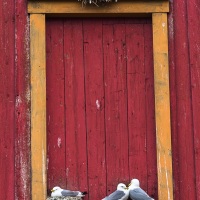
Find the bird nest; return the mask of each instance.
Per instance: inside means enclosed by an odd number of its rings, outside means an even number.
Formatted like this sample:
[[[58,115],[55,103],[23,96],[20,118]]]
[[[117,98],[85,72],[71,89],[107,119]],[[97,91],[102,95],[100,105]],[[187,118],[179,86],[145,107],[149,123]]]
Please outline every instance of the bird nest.
[[[107,3],[112,2],[116,2],[119,0],[77,0],[81,2],[82,2],[83,5],[85,5],[89,3],[90,4],[94,4],[98,6],[100,3]]]
[[[79,197],[48,197],[47,200],[80,200],[83,198]]]

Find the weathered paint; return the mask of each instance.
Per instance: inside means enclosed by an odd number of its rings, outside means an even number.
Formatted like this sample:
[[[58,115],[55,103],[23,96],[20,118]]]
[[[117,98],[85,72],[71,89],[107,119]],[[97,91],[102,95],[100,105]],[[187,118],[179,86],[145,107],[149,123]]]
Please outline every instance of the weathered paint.
[[[47,180],[49,189],[52,189],[55,185],[51,182],[57,177],[58,182],[56,183],[61,187],[66,188],[66,182],[64,177],[66,176],[65,161],[65,130],[64,126],[65,122],[65,108],[64,85],[64,80],[65,74],[64,76],[65,71],[63,65],[64,65],[63,48],[64,37],[63,34],[63,22],[55,19],[51,21],[50,25],[47,20],[46,37],[46,43],[47,61],[46,66],[47,64],[47,70],[46,74],[47,78],[47,85],[50,87],[47,87],[47,147],[48,167],[48,171],[49,175]],[[60,149],[58,144],[60,143],[58,137],[61,140]],[[56,108],[52,114],[52,107]],[[54,53],[54,49],[56,49],[56,53]],[[59,123],[56,121],[59,120]],[[57,134],[53,134],[56,132]],[[55,80],[57,81],[50,81]]]
[[[66,151],[66,155],[65,163],[67,175],[66,180],[67,187],[85,191],[87,191],[88,185],[88,181],[86,177],[88,176],[87,167],[87,136],[85,115],[86,115],[85,111],[86,107],[84,98],[85,94],[84,79],[85,79],[84,74],[85,73],[83,59],[84,61],[83,52],[83,32],[82,21],[78,20],[75,24],[72,20],[64,20],[64,41],[63,45],[64,59],[64,66],[65,70],[64,74],[65,78],[64,90],[65,94],[65,121],[66,135],[65,139],[66,145],[65,149]]]
[[[166,40],[167,36],[167,21],[166,14],[161,15],[163,14],[160,13],[157,15],[153,12],[153,18],[154,22],[153,26],[154,44],[154,66],[155,84],[154,82],[156,94],[155,101],[156,109],[156,113],[157,138],[156,136],[157,142],[157,161],[158,165],[157,167],[159,187],[159,196],[161,196],[165,193],[166,197],[168,197],[168,199],[173,199],[172,178],[172,159],[169,154],[168,151],[169,152],[171,153],[171,141],[170,122],[169,91],[169,77],[167,73],[166,75],[166,69],[163,70],[159,68],[161,65],[161,68],[166,66],[166,67],[168,71],[168,56],[166,56],[167,52],[162,52],[163,50],[167,50],[168,52],[168,40]],[[166,84],[167,82],[168,84],[168,89],[166,86],[162,88],[166,89],[167,88],[167,92],[162,93],[164,92],[159,88],[160,81],[164,80]],[[167,137],[165,138],[169,137],[169,140],[164,144],[162,140],[162,128],[167,128],[167,130],[163,132],[168,133],[164,135]],[[157,35],[161,35],[159,34],[164,35],[164,40],[160,40],[165,44],[161,45],[166,49],[159,48],[159,42],[161,42],[157,39]],[[91,95],[89,94],[88,96],[87,91],[87,86],[86,87],[86,112],[89,117],[90,113],[88,114],[87,107],[87,97]],[[167,111],[166,118],[162,119],[160,118],[159,114],[165,113],[166,110]],[[164,112],[159,110],[159,109],[164,106],[167,101],[168,105],[164,111]],[[165,151],[165,147],[166,148],[168,152],[164,153],[162,154],[164,157],[164,162],[161,160],[161,152]],[[95,137],[94,141],[90,143],[88,139],[87,144],[90,144],[88,145],[99,142],[99,138],[97,142]],[[101,164],[98,166],[100,166],[107,160],[103,161],[101,161],[105,159],[104,158],[100,156]],[[94,185],[90,184],[90,180],[88,180],[89,188],[94,186],[95,188],[96,181]],[[99,160],[95,161],[95,165],[91,164],[92,167],[91,170],[95,168],[96,162],[97,164]],[[94,66],[93,59],[92,59],[88,66]],[[159,80],[158,75],[158,73],[163,73],[161,77],[163,78]],[[97,147],[96,145],[94,146],[88,147],[88,150],[94,152],[91,147]],[[104,148],[100,148],[102,149],[97,151],[103,153],[102,155],[104,155]],[[88,152],[88,161],[93,159],[90,159],[90,155],[92,155],[92,153]],[[157,17],[160,16],[165,16],[164,21],[162,21],[162,17],[161,18]],[[160,94],[164,100],[159,101],[159,99]],[[90,73],[88,77],[94,78],[91,76],[92,72],[90,69]],[[97,55],[101,55],[102,50],[99,48],[97,49],[101,52]],[[144,146],[145,148],[145,140],[142,141],[144,141],[143,145],[141,144],[138,146]],[[134,114],[133,113],[136,111],[132,111],[132,117],[134,118]],[[89,161],[88,163],[88,169],[90,169],[90,166]],[[129,107],[131,107],[135,104],[131,103]],[[101,124],[103,122],[99,122],[101,123],[100,127],[104,126],[104,124]],[[165,174],[165,178],[164,178],[162,170],[163,170]],[[86,51],[84,47],[84,53],[87,52],[87,47],[86,49]],[[99,180],[102,180],[97,176],[95,177]],[[90,98],[89,100],[89,106],[91,105]],[[97,83],[97,85],[101,86],[101,83]],[[104,102],[101,102],[97,105],[100,105],[102,103],[104,104]],[[86,126],[88,126],[87,121],[87,117],[86,120]],[[104,144],[104,139],[102,136],[102,141]],[[92,132],[92,126],[91,129],[88,133]],[[135,81],[140,83],[139,79]],[[96,92],[92,92],[92,97],[93,95]],[[95,194],[94,193],[94,197],[99,195]],[[164,55],[164,59],[160,58]],[[141,99],[145,100],[144,99],[145,95]],[[87,138],[90,139],[90,138],[87,134]],[[158,22],[162,23],[157,25],[156,23],[160,23]],[[56,8],[56,5],[54,5],[54,8]],[[90,27],[85,30],[87,30],[92,27]],[[93,41],[99,41],[97,39]],[[93,57],[97,57],[94,54]],[[85,61],[90,61],[90,59],[89,59]],[[135,106],[139,108],[141,107],[139,106]],[[141,169],[144,173],[144,169]],[[102,62],[100,58],[100,63]],[[87,81],[88,80],[86,78],[85,81]],[[95,156],[95,158],[97,158],[98,159],[99,158]],[[84,75],[87,77],[87,74]],[[167,123],[164,121],[167,120]],[[159,64],[156,62],[160,62]],[[93,117],[90,119],[94,119]],[[127,121],[131,121],[130,119]],[[95,124],[91,123],[91,125]],[[167,154],[167,158],[165,157]],[[44,172],[42,172],[43,174],[44,176]],[[90,189],[94,191],[92,188]],[[90,197],[94,198],[92,196],[92,195]],[[129,154],[131,155],[130,151]],[[34,40],[34,38],[31,39]],[[89,42],[86,43],[89,44]],[[84,71],[87,72],[87,70]],[[57,6],[58,8],[58,3]],[[87,62],[86,65],[87,67]],[[156,66],[158,65],[159,67]],[[96,78],[95,81],[97,80]],[[105,97],[100,97],[103,98]],[[92,117],[92,112],[91,115]],[[69,124],[71,123],[66,123]],[[102,147],[104,146],[103,144]],[[40,172],[42,171],[41,169]],[[167,194],[166,192],[167,189]]]
[[[150,56],[145,57],[145,72],[146,76],[145,81],[146,99],[145,97],[146,105],[146,141],[149,141],[146,143],[146,147],[147,155],[146,154],[147,162],[147,175],[148,173],[147,186],[148,190],[147,190],[149,194],[156,194],[157,196],[157,167],[156,163],[157,159],[155,157],[152,161],[152,155],[156,155],[156,134],[153,135],[151,134],[156,132],[155,125],[155,109],[151,109],[152,105],[156,104],[155,103],[154,84],[154,74],[153,61],[152,63],[153,57],[153,42],[152,26],[146,26],[148,25],[144,26],[144,45],[145,43],[144,50],[144,54]],[[155,195],[155,199],[159,198]],[[150,44],[149,41],[152,41]]]
[[[129,161],[128,152],[129,150],[128,139],[127,106],[127,68],[126,64],[127,60],[126,42],[126,25],[124,19],[109,20],[107,19],[103,21],[103,43],[104,65],[104,73],[105,97],[104,95],[105,103],[105,119],[106,153],[106,163],[105,163],[107,174],[106,172],[107,180],[107,194],[110,194],[110,192],[115,190],[118,182],[127,182],[129,179]],[[112,155],[117,154],[116,157]]]
[[[176,99],[176,89],[175,91],[176,85],[176,78],[175,73],[176,69],[175,62],[174,41],[174,27],[173,20],[174,22],[173,15],[173,4],[170,4],[170,12],[168,16],[168,24],[169,30],[168,34],[169,44],[169,63],[170,91],[170,96],[171,124],[172,145],[172,155],[173,173],[173,177],[174,195],[174,199],[179,199],[180,196],[179,191],[179,187],[177,183],[179,182],[179,175],[178,171],[179,167],[178,159],[178,154],[179,154],[176,147],[177,147],[177,139],[178,134],[177,129],[177,118]]]
[[[81,189],[89,191],[89,195],[85,198],[94,199],[98,197],[103,197],[115,189],[118,182],[122,181],[128,184],[131,178],[137,177],[141,180],[141,184],[144,189],[148,191],[151,196],[157,199],[157,179],[155,130],[154,103],[152,42],[152,29],[151,20],[116,19],[118,20],[108,19],[85,20],[77,19],[47,19],[47,33],[48,40],[47,47],[47,95],[48,99],[47,103],[48,121],[48,142],[49,154],[48,177],[48,188],[61,183],[69,188]],[[65,142],[63,142],[60,149],[57,144],[58,138],[65,131]],[[59,85],[58,95],[50,91],[55,90],[55,79]],[[51,55],[56,59],[60,56],[56,66]],[[66,169],[66,174],[62,178],[63,169]],[[63,101],[65,101],[65,110],[62,105]],[[63,123],[62,116],[65,116],[65,123]],[[55,33],[51,30],[57,30]],[[127,77],[129,81],[127,86]],[[64,71],[65,76],[61,73]]]
[[[200,199],[199,190],[200,192],[199,179],[200,175],[198,166],[199,160],[199,122],[198,118],[199,114],[199,103],[198,98],[200,92],[198,80],[199,67],[199,32],[200,26],[199,22],[200,10],[200,2],[197,0],[185,1],[187,0],[178,0],[174,1],[170,0],[169,27],[169,38],[170,78],[171,110],[173,157],[174,199],[184,199],[187,197],[191,199]],[[30,198],[30,183],[28,143],[29,143],[29,92],[28,86],[29,78],[29,66],[28,61],[29,51],[27,47],[29,35],[27,29],[28,16],[26,12],[26,1],[22,1],[0,0],[0,27],[0,45],[1,49],[0,53],[1,83],[8,85],[14,84],[14,78],[17,84],[12,86],[16,89],[16,100],[12,100],[14,105],[16,101],[16,110],[13,109],[12,102],[8,104],[6,93],[8,87],[1,87],[1,99],[0,103],[1,107],[0,115],[1,119],[0,135],[3,139],[4,130],[6,130],[6,140],[12,141],[15,140],[15,146],[13,142],[7,151],[7,154],[3,154],[2,148],[0,159],[5,164],[0,166],[1,176],[1,195],[9,195],[9,199],[14,199],[14,194],[13,182],[16,186],[16,199],[24,199],[26,200]],[[15,62],[9,62],[6,68],[4,67],[5,61],[5,50],[11,60],[15,51],[17,56]],[[14,182],[13,170],[11,173],[5,170],[6,166],[11,169],[15,165],[15,172],[16,178]],[[15,161],[10,159],[13,152],[10,148],[15,149]],[[155,185],[148,180],[148,188]],[[11,73],[16,62],[16,73]],[[14,50],[13,39],[15,38],[16,49]],[[13,116],[17,119],[13,125]],[[150,120],[149,124],[153,124],[152,116]],[[22,38],[26,37],[26,45]],[[26,172],[21,176],[23,168]],[[20,109],[20,116],[16,115]],[[149,169],[149,173],[152,173],[153,169]],[[18,159],[23,158],[23,163]],[[149,88],[153,84],[150,81]],[[15,25],[10,21],[15,21]],[[13,31],[15,26],[15,36]],[[17,135],[12,135],[14,131]],[[184,62],[189,58],[190,61]],[[8,125],[10,130],[6,129]],[[12,127],[16,125],[16,129]],[[149,147],[153,147],[153,143]],[[149,125],[147,129],[149,132]],[[3,144],[1,139],[1,146]],[[13,8],[14,4],[16,9]]]
[[[195,178],[194,188],[195,187],[196,187],[196,196],[197,200],[199,200],[200,198],[200,144],[200,111],[200,67],[199,69],[200,61],[200,38],[198,32],[199,34],[200,28],[200,23],[199,16],[200,12],[199,8],[200,4],[199,1],[193,0],[187,2],[188,22],[188,34],[189,42],[188,40],[189,50],[190,54],[189,55],[190,75],[191,80],[190,85],[191,83],[191,93],[192,97],[191,102],[192,111],[193,125],[192,123],[194,138],[193,146],[194,150],[194,168],[195,174],[190,175]],[[196,21],[195,18],[199,20]],[[193,154],[193,152],[190,153]]]
[[[122,14],[133,14],[144,13],[148,14],[156,12],[169,12],[169,2],[167,1],[159,1],[155,0],[157,1],[136,1],[132,2],[126,1],[119,1],[118,3],[108,4],[106,6],[102,7],[93,6],[89,5],[85,7],[82,7],[81,3],[76,1],[65,2],[61,1],[52,1],[48,2],[42,1],[41,2],[29,1],[28,6],[28,12],[31,13],[36,13],[57,14],[61,14],[70,15],[74,14],[76,15],[87,14],[91,14],[100,16],[100,15],[104,16],[107,14],[111,15]]]
[[[146,146],[147,142],[146,129],[146,101],[145,78],[146,80],[145,71],[145,57],[152,56],[144,53],[145,40],[144,35],[144,24],[131,24],[127,23],[126,28],[126,32],[130,35],[126,37],[127,47],[127,78],[128,100],[127,98],[128,106],[127,110],[128,114],[129,140],[129,167],[131,176],[130,178],[136,177],[140,180],[143,185],[143,188],[147,188],[147,165],[146,161],[147,159]],[[151,40],[147,45],[151,44]],[[156,132],[152,133],[152,137]],[[149,67],[153,67],[151,64]],[[154,109],[154,103],[153,105],[153,111]]]
[[[15,200],[31,200],[31,192],[30,160],[30,80],[29,47],[29,18],[27,14],[27,2],[23,1],[16,1],[15,4],[15,99],[16,97],[15,104],[15,181],[15,196]]]
[[[1,199],[7,199],[14,200],[14,189],[15,184],[14,179],[14,160],[15,130],[15,77],[15,67],[14,69],[15,57],[14,53],[15,45],[15,41],[14,16],[14,2],[12,1],[5,2],[1,0],[0,5],[0,66],[0,172],[1,176],[0,181],[0,185]]]
[[[103,67],[103,53],[102,55],[103,47],[102,45],[103,41],[103,37],[102,33],[103,29],[102,23],[98,23],[98,20],[90,20],[86,21],[83,21],[84,45],[84,55],[85,78],[85,97],[86,113],[87,141],[87,161],[88,179],[89,199],[96,199],[98,195],[101,199],[106,191],[106,184],[101,184],[106,182],[106,162],[105,155],[106,155],[105,148],[105,121],[104,108],[105,110],[104,92]],[[97,109],[96,104],[97,99],[99,100],[101,109]],[[96,34],[99,37],[95,37]],[[98,190],[95,189],[98,187]],[[89,33],[93,32],[93,34]]]
[[[169,76],[168,53],[168,43],[167,14],[157,13],[152,14],[153,24],[153,41],[154,63],[154,76],[155,98],[155,109],[156,125],[157,157],[158,179],[158,198],[160,199],[173,200],[172,161],[171,138],[170,110],[169,87]]]
[[[173,146],[176,152],[174,161],[177,166],[175,173],[178,173],[178,179],[175,183],[177,189],[175,194],[177,198],[184,198],[199,199],[198,192],[200,187],[194,182],[199,179],[199,169],[194,165],[198,164],[199,156],[198,152],[194,145],[198,141],[199,133],[194,129],[198,128],[199,124],[196,120],[196,113],[198,109],[198,102],[195,102],[199,95],[195,92],[198,87],[198,80],[193,77],[198,76],[198,72],[196,62],[198,62],[199,56],[194,52],[198,50],[199,42],[199,38],[194,35],[191,35],[191,31],[198,35],[196,27],[199,27],[199,20],[192,23],[191,19],[200,14],[200,12],[198,8],[200,4],[194,1],[189,2],[182,0],[178,0],[173,3],[173,22],[174,28],[170,31],[173,32],[174,52],[175,57],[174,62],[175,67],[173,75],[175,76],[174,82],[175,84],[175,88],[171,88],[176,96],[174,97],[176,101],[173,105],[176,110],[176,132],[171,133],[176,137],[176,139]],[[192,7],[194,12],[190,12]],[[179,9],[179,13],[175,11]],[[194,61],[195,56],[195,63]]]
[[[46,58],[45,25],[45,15],[41,14],[31,14],[30,19],[30,50],[31,72],[31,176],[32,186],[31,191],[32,189],[32,200],[40,199],[43,200],[46,198],[46,191],[47,193],[46,186]]]

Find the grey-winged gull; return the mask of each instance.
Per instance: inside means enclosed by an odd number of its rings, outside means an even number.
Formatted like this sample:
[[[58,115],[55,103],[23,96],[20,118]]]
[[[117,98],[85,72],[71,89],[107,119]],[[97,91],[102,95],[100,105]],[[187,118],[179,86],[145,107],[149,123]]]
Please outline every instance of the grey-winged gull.
[[[87,193],[88,192],[73,191],[69,190],[65,190],[57,186],[55,187],[50,191],[52,191],[51,196],[52,197],[84,197]]]
[[[128,189],[125,184],[121,183],[119,183],[117,187],[117,190],[112,193],[108,196],[101,200],[127,200],[129,195],[129,193]]]
[[[132,179],[130,184],[129,185],[129,195],[132,200],[155,200],[149,196],[144,190],[140,188],[140,183],[138,179]]]

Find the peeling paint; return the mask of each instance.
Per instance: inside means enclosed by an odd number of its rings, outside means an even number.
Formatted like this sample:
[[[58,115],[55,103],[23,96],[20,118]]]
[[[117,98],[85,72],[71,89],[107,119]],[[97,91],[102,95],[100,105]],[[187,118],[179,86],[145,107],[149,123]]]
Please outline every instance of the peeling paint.
[[[16,99],[16,107],[18,107],[22,102],[21,96],[17,96]]]
[[[42,169],[43,173],[42,171],[43,184],[46,184],[46,158],[45,160],[46,156],[46,152],[45,154],[44,150],[42,150]]]
[[[19,187],[22,187],[22,190],[20,190],[24,193],[22,195],[25,199],[27,196],[27,190],[31,189],[29,187],[29,182],[27,181],[29,178],[29,168],[27,166],[27,161],[25,157],[24,159],[24,152],[20,151],[18,156],[16,157],[15,168],[18,168],[19,166],[20,170],[18,175],[19,177],[18,182],[20,183]],[[17,200],[19,199],[16,193],[15,194],[15,199]],[[16,163],[20,164],[20,166],[16,165]],[[20,143],[20,141],[16,141],[19,143]]]
[[[30,93],[30,89],[29,86],[26,90],[25,97],[28,103],[29,101],[30,103],[31,94]]]
[[[30,47],[29,45],[30,41],[30,27],[29,23],[30,25],[30,20],[28,16],[27,17],[26,19],[27,21],[25,28],[25,36],[24,49],[25,49],[27,53],[26,54],[26,59],[27,63],[29,63],[30,57],[29,51]]]
[[[170,196],[169,185],[168,179],[169,179],[168,177],[168,173],[166,161],[166,156],[164,156],[165,166],[165,172],[166,178],[167,188],[168,196],[168,200],[171,200]]]

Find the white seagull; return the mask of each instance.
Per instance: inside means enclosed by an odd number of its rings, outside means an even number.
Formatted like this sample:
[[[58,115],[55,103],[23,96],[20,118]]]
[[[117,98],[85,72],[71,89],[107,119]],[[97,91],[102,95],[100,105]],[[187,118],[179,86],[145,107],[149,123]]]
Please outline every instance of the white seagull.
[[[117,190],[112,193],[108,196],[101,200],[127,200],[129,195],[129,193],[128,189],[125,184],[121,183],[119,183],[117,187]]]
[[[149,196],[145,191],[140,188],[140,184],[138,179],[132,179],[130,184],[129,185],[129,195],[132,200],[155,200]]]
[[[52,194],[51,192],[51,197],[84,197],[87,193],[88,192],[73,191],[69,190],[65,190],[57,186],[55,187],[51,190]]]

